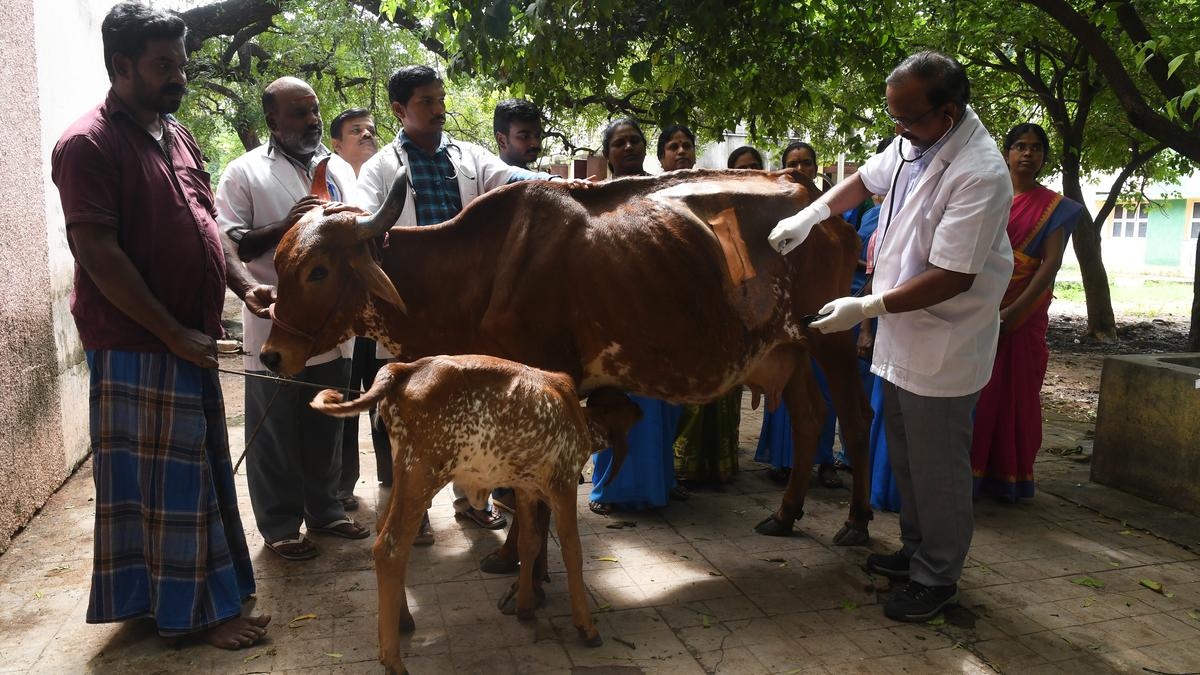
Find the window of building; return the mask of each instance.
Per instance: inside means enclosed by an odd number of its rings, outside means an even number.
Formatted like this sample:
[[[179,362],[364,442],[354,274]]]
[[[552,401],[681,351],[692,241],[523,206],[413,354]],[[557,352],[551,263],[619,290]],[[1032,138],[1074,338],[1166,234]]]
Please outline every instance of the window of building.
[[[1148,213],[1145,203],[1135,205],[1119,205],[1114,209],[1112,221],[1112,237],[1143,238],[1147,237]]]
[[[1192,206],[1190,224],[1190,238],[1195,239],[1200,238],[1200,200],[1193,202]]]

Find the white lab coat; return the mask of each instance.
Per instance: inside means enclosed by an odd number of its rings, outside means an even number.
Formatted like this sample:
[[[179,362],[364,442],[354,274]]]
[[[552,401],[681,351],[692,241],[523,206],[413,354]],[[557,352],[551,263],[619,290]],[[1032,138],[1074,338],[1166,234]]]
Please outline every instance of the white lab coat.
[[[446,152],[455,169],[461,202],[464,209],[474,200],[484,193],[507,184],[514,174],[525,170],[511,166],[481,146],[463,141],[454,141],[443,133],[443,139],[450,144]],[[408,170],[409,163],[407,150],[402,147],[399,136],[365,163],[359,171],[357,197],[351,201],[356,206],[373,213],[382,205],[399,172]],[[417,227],[415,199],[410,190],[400,216],[394,225]],[[377,345],[376,358],[386,359],[392,356],[382,345]]]
[[[932,267],[976,275],[970,290],[926,309],[880,317],[871,371],[902,389],[928,397],[961,397],[981,390],[990,378],[998,340],[999,305],[1013,271],[1012,253],[1006,232],[1013,196],[1008,169],[995,143],[972,109],[968,107],[958,127],[934,156],[889,224],[886,220],[893,197],[889,192],[900,162],[896,144],[867,161],[858,173],[867,188],[876,194],[888,194],[881,208],[880,240],[876,244],[872,293],[884,293]],[[905,189],[910,165],[900,168],[896,191]]]
[[[234,160],[225,169],[216,193],[217,224],[226,233],[241,228],[261,228],[285,218],[297,201],[310,193],[311,183],[304,173],[278,152],[272,149],[268,142]],[[271,321],[254,316],[243,306],[243,365],[246,370],[263,371],[264,367],[259,360],[259,353],[271,329]],[[247,263],[246,268],[259,284],[277,285],[278,279],[274,265],[275,247]],[[355,192],[355,177],[348,164],[330,162],[326,172],[341,193],[341,200],[350,199]],[[336,348],[312,357],[306,362],[307,366],[318,365],[339,358],[352,356],[353,342],[345,341]]]

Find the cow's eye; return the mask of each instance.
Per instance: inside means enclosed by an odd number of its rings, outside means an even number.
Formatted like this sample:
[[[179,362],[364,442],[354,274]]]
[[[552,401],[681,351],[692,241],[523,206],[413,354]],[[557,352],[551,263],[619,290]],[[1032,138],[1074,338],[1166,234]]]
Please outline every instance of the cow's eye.
[[[318,266],[313,268],[308,277],[308,281],[313,282],[324,280],[328,275],[328,270],[322,266]]]

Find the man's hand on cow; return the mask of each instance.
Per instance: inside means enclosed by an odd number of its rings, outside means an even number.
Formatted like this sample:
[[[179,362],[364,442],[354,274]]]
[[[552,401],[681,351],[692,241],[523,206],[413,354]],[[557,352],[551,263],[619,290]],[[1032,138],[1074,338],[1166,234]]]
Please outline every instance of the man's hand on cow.
[[[871,319],[887,313],[882,295],[873,295],[861,297],[845,297],[836,299],[826,304],[820,311],[821,318],[810,325],[825,334],[844,331],[849,329],[865,320]]]
[[[327,216],[339,213],[349,212],[353,212],[357,214],[370,215],[366,211],[356,206],[340,202],[327,202],[324,207],[322,213]]]
[[[260,284],[251,288],[246,294],[243,299],[246,306],[256,317],[267,319],[270,317],[269,312],[269,306],[277,300],[276,291],[274,286]]]
[[[591,189],[597,181],[597,175],[592,175],[585,179],[576,178],[564,179],[564,183],[569,190],[585,189]]]
[[[810,205],[794,215],[779,221],[775,228],[770,232],[769,239],[772,248],[785,255],[800,245],[807,237],[814,226],[829,217],[829,209],[827,205],[818,201]]]
[[[216,344],[215,340],[203,332],[181,326],[167,341],[167,345],[171,352],[180,358],[203,368],[214,368],[218,367]]]
[[[308,195],[298,200],[289,212],[284,221],[289,228],[304,216],[308,211],[325,203],[325,201],[314,195]]]

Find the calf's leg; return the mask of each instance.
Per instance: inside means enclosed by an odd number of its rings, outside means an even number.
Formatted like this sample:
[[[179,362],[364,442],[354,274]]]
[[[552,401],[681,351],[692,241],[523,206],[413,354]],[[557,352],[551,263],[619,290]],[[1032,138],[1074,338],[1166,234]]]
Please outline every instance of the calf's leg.
[[[523,563],[520,567],[516,600],[516,614],[519,620],[532,620],[536,609],[535,590],[535,566],[532,562],[537,558],[541,537],[538,528],[533,526],[538,522],[536,515],[538,499],[532,492],[518,487],[516,491],[517,503],[517,514],[526,522],[526,526],[521,530],[518,543],[520,558]]]
[[[425,506],[432,496],[428,481],[403,473],[398,464],[393,476],[393,492],[387,512],[387,519],[381,527],[373,549],[377,577],[379,613],[378,624],[380,660],[389,673],[406,673],[401,656],[401,634],[413,632],[415,623],[408,607],[405,589],[406,568],[413,542],[420,528]]]
[[[574,484],[552,489],[549,492],[550,507],[553,513],[567,575],[567,582],[571,607],[572,621],[584,643],[589,646],[600,646],[603,640],[593,623],[591,614],[588,608],[586,591],[582,575],[582,551],[579,535],[576,508],[576,488]]]

